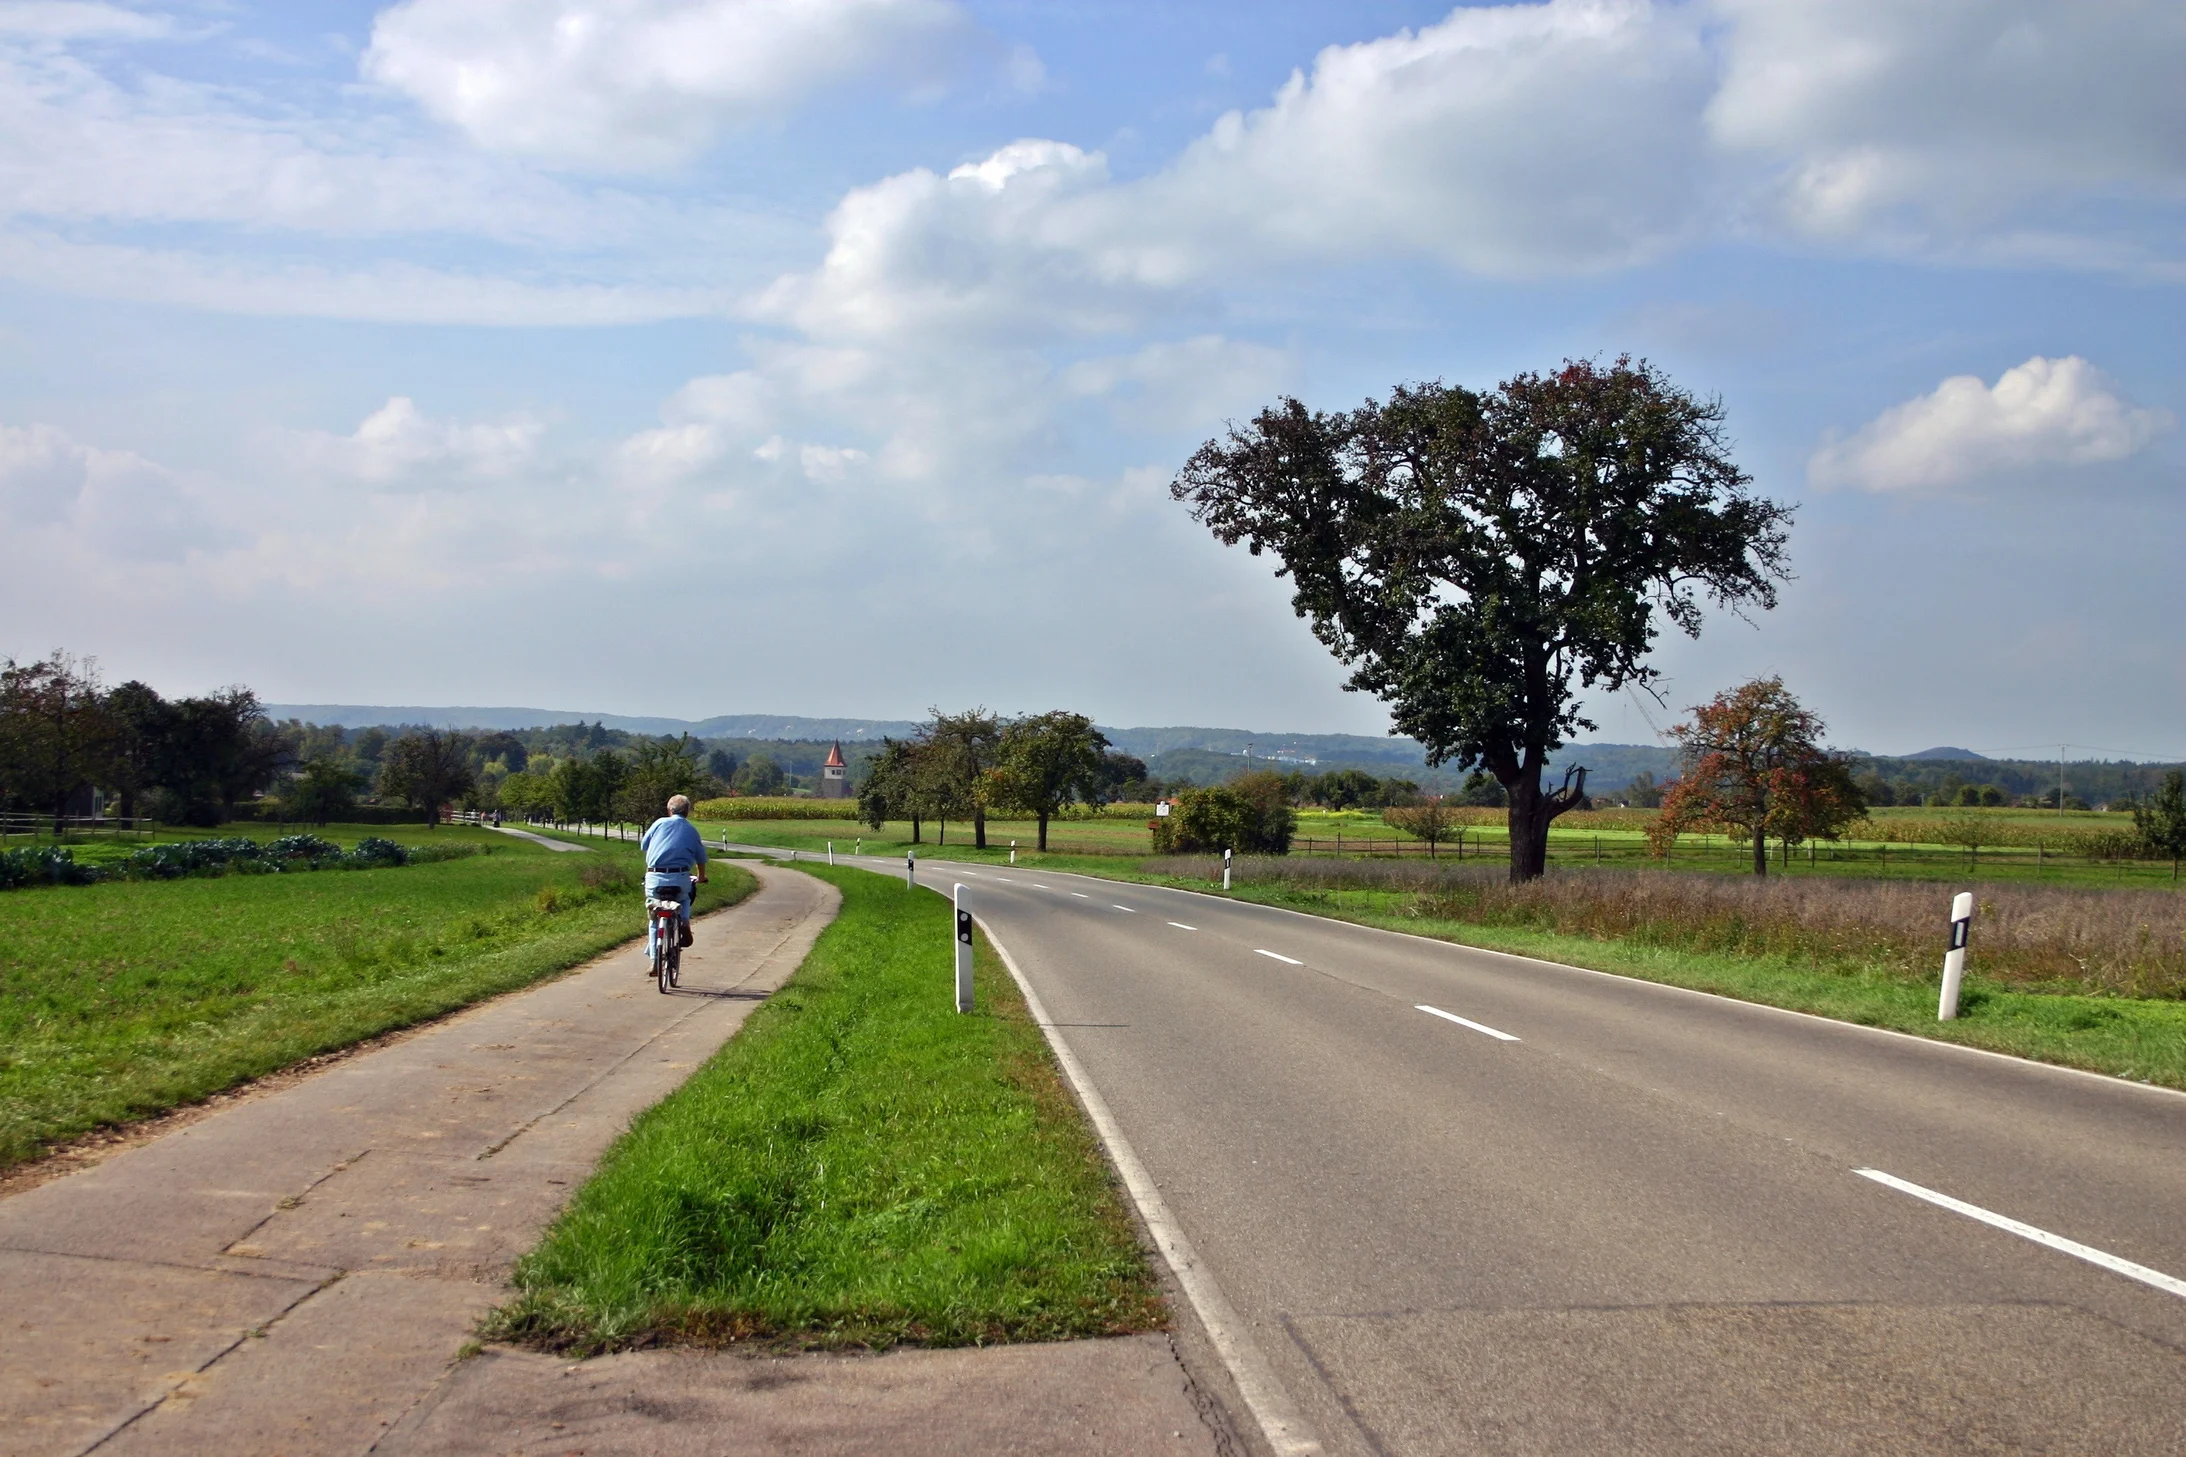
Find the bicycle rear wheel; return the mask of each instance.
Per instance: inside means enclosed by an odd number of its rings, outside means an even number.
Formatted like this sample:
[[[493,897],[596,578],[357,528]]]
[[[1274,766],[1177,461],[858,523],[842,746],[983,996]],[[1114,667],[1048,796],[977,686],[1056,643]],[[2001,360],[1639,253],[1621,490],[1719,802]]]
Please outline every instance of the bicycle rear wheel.
[[[651,939],[652,971],[660,992],[666,995],[671,985],[671,959],[674,953],[674,939],[671,919],[655,915],[651,922]]]

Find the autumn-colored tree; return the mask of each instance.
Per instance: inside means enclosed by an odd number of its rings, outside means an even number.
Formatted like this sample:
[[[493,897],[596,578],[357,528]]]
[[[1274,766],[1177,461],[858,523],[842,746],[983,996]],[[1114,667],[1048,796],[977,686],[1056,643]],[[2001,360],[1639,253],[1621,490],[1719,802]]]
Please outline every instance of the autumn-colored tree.
[[[1674,728],[1684,756],[1683,776],[1666,791],[1654,835],[1659,846],[1690,825],[1714,824],[1742,832],[1752,840],[1754,874],[1766,876],[1769,839],[1792,845],[1817,837],[1830,838],[1866,810],[1845,758],[1823,747],[1824,724],[1787,691],[1779,677],[1751,681],[1693,709],[1693,719]]]

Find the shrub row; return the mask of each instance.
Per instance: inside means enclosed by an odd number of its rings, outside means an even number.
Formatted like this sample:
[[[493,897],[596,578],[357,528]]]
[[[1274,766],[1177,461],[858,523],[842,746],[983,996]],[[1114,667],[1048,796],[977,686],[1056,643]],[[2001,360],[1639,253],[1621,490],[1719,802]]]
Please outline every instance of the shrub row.
[[[94,865],[76,862],[72,850],[33,846],[0,852],[0,889],[13,889],[35,884],[84,885],[106,880],[169,880],[191,875],[260,874],[323,869],[367,869],[457,858],[477,852],[473,846],[453,846],[410,849],[383,838],[367,837],[346,853],[337,843],[312,835],[298,834],[264,842],[243,838],[207,839],[154,845],[138,849],[117,863]]]
[[[692,811],[692,818],[728,821],[792,820],[834,820],[854,822],[860,818],[858,803],[852,799],[826,800],[778,796],[718,797],[699,802]]]

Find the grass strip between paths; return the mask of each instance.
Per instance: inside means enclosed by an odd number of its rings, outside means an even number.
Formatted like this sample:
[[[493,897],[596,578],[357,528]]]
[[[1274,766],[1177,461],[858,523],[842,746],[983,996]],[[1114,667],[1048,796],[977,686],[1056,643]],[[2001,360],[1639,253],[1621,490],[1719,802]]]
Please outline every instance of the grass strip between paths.
[[[323,1053],[434,1018],[568,970],[642,933],[641,864],[636,845],[601,844],[588,854],[558,854],[490,832],[440,830],[440,842],[471,844],[480,854],[390,869],[217,877],[19,890],[0,895],[0,1169],[23,1162],[73,1136],[184,1106]],[[757,887],[751,874],[724,863],[700,892],[699,911],[733,903]]]
[[[981,1344],[1121,1334],[1162,1328],[1166,1310],[1100,1148],[1013,983],[982,936],[976,946],[977,1011],[961,1016],[952,1008],[951,913],[943,898],[867,872],[800,866],[842,888],[843,907],[792,980],[680,1089],[637,1119],[514,1276],[519,1297],[487,1320],[485,1334],[580,1355],[647,1344],[752,1342],[806,1348]]]

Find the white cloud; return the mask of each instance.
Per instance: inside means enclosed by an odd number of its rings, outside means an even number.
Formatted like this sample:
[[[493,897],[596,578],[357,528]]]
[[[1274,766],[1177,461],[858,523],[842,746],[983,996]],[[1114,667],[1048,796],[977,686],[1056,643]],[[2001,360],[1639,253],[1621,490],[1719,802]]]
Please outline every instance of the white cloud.
[[[939,82],[972,32],[961,7],[947,0],[481,0],[406,0],[379,15],[363,65],[366,76],[414,97],[431,115],[458,126],[481,145],[563,163],[617,170],[656,167],[688,160],[728,127],[778,115],[822,88],[877,71],[915,87]],[[1037,59],[1024,57],[1012,69],[1036,76]]]
[[[21,427],[0,425],[0,520],[26,549],[31,538],[57,536],[134,561],[172,561],[225,538],[208,522],[194,493],[176,473],[133,452],[105,449],[82,443],[62,429],[45,423]]]
[[[16,3],[0,3],[0,35],[44,42],[94,41],[143,41],[161,39],[175,33],[172,21],[166,17],[141,13],[113,5],[77,0],[20,0]]]
[[[1762,195],[1771,218],[1804,234],[1846,239],[1909,229],[1942,241],[1978,234],[2033,203],[2139,196],[2177,201],[2186,188],[2186,9],[2171,0],[2119,0],[2067,5],[2035,0],[1712,0],[1721,21],[1722,84],[1708,108],[1709,132],[1726,153],[1762,158],[1775,169]]]
[[[387,491],[434,490],[509,479],[536,466],[544,424],[528,415],[500,422],[464,422],[433,419],[420,412],[411,398],[397,396],[364,419],[352,434],[338,435],[322,431],[284,432],[276,439],[288,457],[309,471]]]
[[[1914,492],[2027,475],[2040,470],[2092,466],[2135,456],[2176,424],[2168,411],[2133,406],[2107,377],[2078,355],[2055,359],[2037,356],[2003,373],[1992,388],[1972,374],[1945,379],[1935,391],[1892,407],[1846,440],[1827,442],[1809,461],[1809,480],[1824,487],[1848,486],[1873,492]]]

